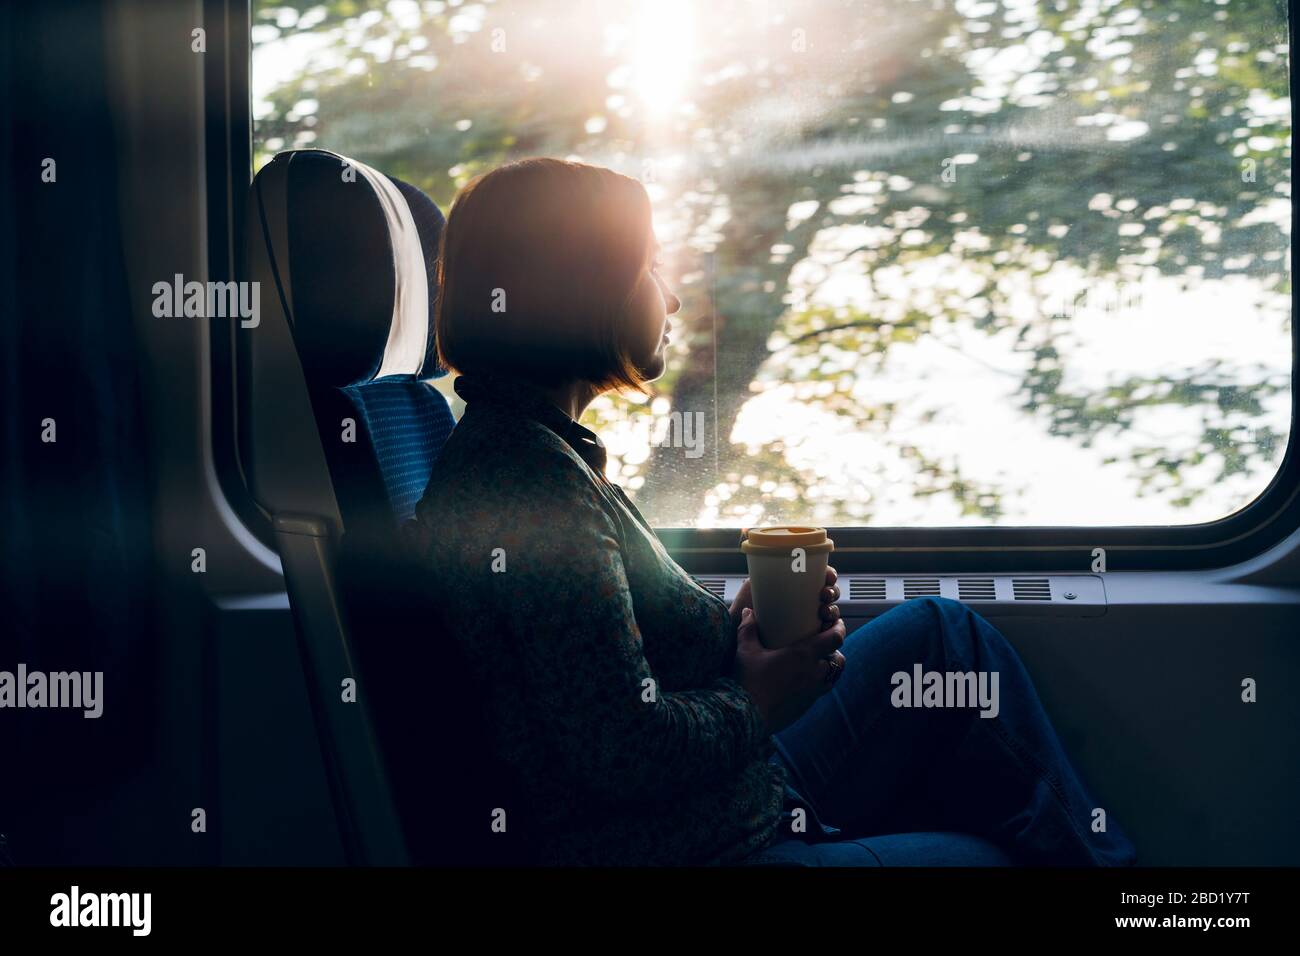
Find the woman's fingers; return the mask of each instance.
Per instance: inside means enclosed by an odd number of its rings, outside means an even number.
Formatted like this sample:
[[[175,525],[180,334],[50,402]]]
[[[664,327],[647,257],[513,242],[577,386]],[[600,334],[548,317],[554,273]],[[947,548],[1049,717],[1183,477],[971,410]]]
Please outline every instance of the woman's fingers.
[[[839,599],[841,593],[839,588],[836,583],[838,576],[836,570],[832,567],[828,566],[826,572],[826,585],[820,592],[820,599],[823,604],[830,604]]]
[[[838,650],[845,640],[846,630],[843,620],[836,620],[834,624],[818,634],[808,639],[808,649],[810,654],[817,658],[825,658]]]
[[[824,659],[826,664],[825,671],[826,669],[825,683],[829,686],[833,686],[842,674],[847,663],[845,658],[838,650]]]
[[[837,604],[823,604],[820,608],[820,614],[824,623],[828,626],[834,623],[840,616],[840,610]]]

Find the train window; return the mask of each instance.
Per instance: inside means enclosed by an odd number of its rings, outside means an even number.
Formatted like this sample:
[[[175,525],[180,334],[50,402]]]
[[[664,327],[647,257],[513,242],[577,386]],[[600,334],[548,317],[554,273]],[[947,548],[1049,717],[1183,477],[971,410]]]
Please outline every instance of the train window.
[[[642,179],[651,196],[670,278],[683,300],[667,372],[648,401],[602,396],[584,418],[609,444],[609,470],[657,526],[706,529],[789,521],[853,527],[1189,525],[1219,520],[1261,495],[1282,464],[1291,424],[1290,109],[1286,5],[1205,0],[768,0],[764,2],[649,0],[305,3],[254,3],[252,73],[255,166],[281,149],[316,145],[347,154],[422,186],[443,208],[468,178],[510,158],[544,154],[600,163]]]

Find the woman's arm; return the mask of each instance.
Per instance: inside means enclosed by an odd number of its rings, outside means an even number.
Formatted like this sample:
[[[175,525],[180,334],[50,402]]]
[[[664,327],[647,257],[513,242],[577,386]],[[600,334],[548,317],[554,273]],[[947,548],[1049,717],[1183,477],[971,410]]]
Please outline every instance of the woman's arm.
[[[565,770],[592,792],[615,800],[658,798],[715,780],[749,763],[767,739],[764,720],[748,693],[735,681],[724,677],[703,688],[668,693],[658,686],[645,657],[620,552],[617,526],[602,506],[602,497],[580,466],[557,449],[531,470],[529,487],[508,490],[501,514],[525,517],[506,532],[507,573],[486,574],[501,607],[511,608],[506,624],[532,706],[534,731],[558,757]]]

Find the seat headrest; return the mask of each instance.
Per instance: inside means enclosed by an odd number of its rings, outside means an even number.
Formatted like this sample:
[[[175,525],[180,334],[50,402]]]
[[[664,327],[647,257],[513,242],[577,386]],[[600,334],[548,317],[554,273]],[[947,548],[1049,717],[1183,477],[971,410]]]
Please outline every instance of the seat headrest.
[[[257,174],[254,183],[263,232],[282,303],[307,378],[313,386],[347,387],[390,375],[414,375],[425,380],[446,374],[437,364],[434,346],[435,263],[444,219],[436,205],[418,188],[349,158],[325,150],[309,149],[281,152]]]

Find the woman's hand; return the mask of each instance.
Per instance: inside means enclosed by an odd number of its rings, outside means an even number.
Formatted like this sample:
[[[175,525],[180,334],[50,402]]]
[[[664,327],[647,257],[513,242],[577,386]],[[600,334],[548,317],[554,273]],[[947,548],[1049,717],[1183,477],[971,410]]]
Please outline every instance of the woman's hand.
[[[734,627],[739,628],[742,616],[742,611],[747,608],[752,610],[753,606],[751,584],[747,577],[742,584],[730,608],[730,613]]]
[[[767,649],[759,642],[756,621],[752,608],[743,608],[737,634],[737,649],[734,677],[746,690],[763,716],[768,734],[776,733],[795,721],[824,693],[830,690],[846,663],[839,649],[845,639],[845,625],[835,609],[833,623],[820,633],[778,649]]]
[[[838,575],[833,567],[828,566],[826,572],[826,585],[819,594],[820,606],[820,617],[828,628],[840,619],[840,611],[835,602],[841,597],[841,592],[836,583]],[[752,592],[748,577],[743,583],[731,605],[730,612],[734,624],[738,629],[741,623],[742,613],[745,608],[753,609]]]
[[[840,619],[840,609],[836,603],[841,595],[840,589],[836,583],[838,575],[833,567],[827,566],[826,585],[819,594],[820,604],[820,614],[822,620],[828,628]]]

